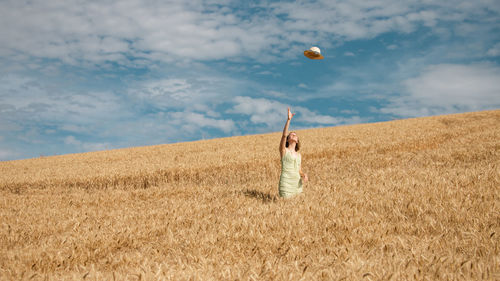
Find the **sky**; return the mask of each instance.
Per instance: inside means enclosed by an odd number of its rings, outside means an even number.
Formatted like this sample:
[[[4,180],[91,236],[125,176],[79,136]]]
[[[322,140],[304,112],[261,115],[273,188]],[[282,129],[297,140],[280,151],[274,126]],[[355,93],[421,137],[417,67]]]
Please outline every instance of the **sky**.
[[[377,122],[417,117],[496,109],[500,109],[500,0],[461,1],[431,0],[270,1],[182,0],[159,1],[149,0],[94,1],[90,0],[0,0],[0,161],[132,147],[282,131],[289,106],[295,114],[290,126],[291,130]],[[320,47],[324,60],[310,60],[302,54],[312,46]]]

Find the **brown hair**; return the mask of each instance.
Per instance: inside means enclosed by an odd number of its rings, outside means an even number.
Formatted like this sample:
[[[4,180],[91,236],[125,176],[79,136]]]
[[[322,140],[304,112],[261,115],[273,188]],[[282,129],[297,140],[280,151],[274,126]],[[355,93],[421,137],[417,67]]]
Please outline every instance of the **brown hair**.
[[[295,151],[299,151],[300,147],[300,140],[297,136],[297,142],[295,147]],[[288,140],[291,133],[296,133],[294,132],[290,132],[287,137],[286,140],[285,148],[286,147],[290,146],[289,145],[289,144]]]

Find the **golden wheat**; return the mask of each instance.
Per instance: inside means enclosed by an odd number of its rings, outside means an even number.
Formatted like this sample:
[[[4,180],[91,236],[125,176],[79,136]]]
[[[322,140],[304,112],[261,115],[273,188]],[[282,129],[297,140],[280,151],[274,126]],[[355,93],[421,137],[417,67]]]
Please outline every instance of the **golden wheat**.
[[[471,113],[298,131],[302,144],[303,168],[311,177],[302,195],[289,200],[278,199],[277,191],[280,167],[278,148],[280,133],[239,137],[13,161],[0,162],[0,280],[67,280],[416,280],[500,280],[500,110]]]

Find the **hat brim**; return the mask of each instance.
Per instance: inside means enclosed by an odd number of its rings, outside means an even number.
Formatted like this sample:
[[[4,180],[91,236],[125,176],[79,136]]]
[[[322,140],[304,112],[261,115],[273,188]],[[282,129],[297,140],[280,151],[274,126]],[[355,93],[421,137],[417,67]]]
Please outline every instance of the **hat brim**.
[[[305,50],[304,53],[305,56],[310,59],[324,59],[323,55],[322,55],[319,53],[309,50]]]

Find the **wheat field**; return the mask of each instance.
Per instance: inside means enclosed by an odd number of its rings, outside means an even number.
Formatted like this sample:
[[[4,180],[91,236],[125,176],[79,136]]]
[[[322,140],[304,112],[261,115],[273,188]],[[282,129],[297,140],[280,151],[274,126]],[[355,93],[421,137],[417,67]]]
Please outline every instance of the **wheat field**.
[[[500,280],[500,110],[488,111],[297,131],[302,145],[302,167],[310,179],[302,194],[291,199],[280,199],[277,195],[280,167],[278,147],[281,133],[275,133],[29,159],[0,162],[0,280]]]

